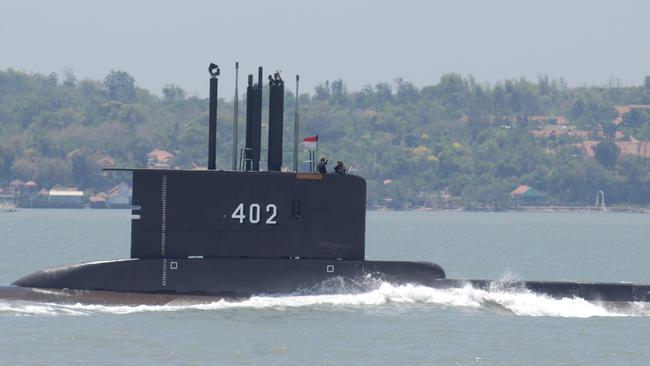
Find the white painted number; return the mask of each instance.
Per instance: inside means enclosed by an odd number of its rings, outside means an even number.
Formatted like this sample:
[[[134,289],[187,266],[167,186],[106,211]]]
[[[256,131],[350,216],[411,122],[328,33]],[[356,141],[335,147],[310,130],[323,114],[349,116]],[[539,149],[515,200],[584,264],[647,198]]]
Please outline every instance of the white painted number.
[[[238,219],[240,224],[243,224],[244,222],[245,217],[244,210],[244,204],[242,203],[240,203],[235,210],[231,216],[234,219]]]
[[[250,205],[249,210],[249,219],[250,223],[255,224],[259,223],[260,221],[260,205],[256,203]]]
[[[251,203],[248,208],[248,219],[249,223],[254,224],[260,223],[261,219],[261,205],[257,203]],[[266,217],[265,224],[270,225],[277,225],[276,217],[277,219],[277,208],[276,204],[269,204],[265,206]],[[246,219],[245,203],[241,203],[237,205],[234,211],[231,215],[231,218],[238,220],[240,224],[243,224]]]
[[[268,204],[266,207],[266,214],[270,213],[270,215],[267,219],[265,223],[268,224],[273,225],[277,224],[277,221],[275,221],[276,215],[277,217],[277,206],[274,204]]]

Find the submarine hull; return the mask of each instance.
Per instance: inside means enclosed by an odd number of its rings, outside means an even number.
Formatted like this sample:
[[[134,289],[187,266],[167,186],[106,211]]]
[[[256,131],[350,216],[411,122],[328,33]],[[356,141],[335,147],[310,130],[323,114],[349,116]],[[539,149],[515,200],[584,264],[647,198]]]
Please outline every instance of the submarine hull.
[[[487,291],[528,291],[536,294],[549,296],[556,299],[565,298],[581,298],[588,301],[619,302],[650,302],[650,284],[618,283],[582,282],[554,281],[504,281],[482,280],[447,279],[440,279],[435,281],[432,287],[439,288],[457,288],[467,286]]]
[[[398,284],[414,283],[429,286],[437,279],[446,278],[443,269],[436,264],[423,262],[373,261],[354,261],[283,259],[256,259],[246,258],[184,259],[136,259],[79,264],[41,270],[16,281],[11,285],[31,288],[111,291],[117,292],[201,295],[228,297],[244,297],[256,294],[269,294],[328,291],[327,284],[333,285],[331,291],[342,285],[357,287],[362,290],[370,285],[366,280],[380,280]]]
[[[50,288],[35,288],[10,285],[0,287],[0,300],[9,301],[25,301],[47,303],[76,304],[126,305],[131,306],[146,305],[203,304],[223,300],[234,301],[246,299],[250,295],[238,295],[234,293],[215,295],[199,292],[194,293],[161,291],[156,293],[101,290],[89,290]],[[527,281],[512,283],[506,283],[495,281],[481,280],[437,279],[429,282],[428,287],[443,289],[460,288],[467,286],[488,291],[512,291],[517,292],[528,291],[558,299],[563,298],[581,298],[588,301],[609,302],[650,302],[650,285],[641,285],[625,283],[589,283],[545,281]]]
[[[5,301],[25,301],[43,303],[66,304],[101,305],[118,306],[161,305],[188,305],[209,303],[224,299],[223,297],[213,296],[201,296],[166,293],[142,293],[86,290],[60,289],[52,289],[23,287],[11,285],[0,286],[0,300]],[[228,300],[237,300],[237,298],[228,297]]]
[[[272,294],[321,293],[372,289],[377,280],[398,284],[413,284],[442,289],[469,287],[489,291],[526,291],[555,298],[580,298],[590,301],[623,302],[650,302],[650,285],[623,283],[596,283],[553,281],[506,281],[447,279],[442,268],[436,264],[423,262],[371,261],[348,261],[284,259],[277,260],[244,258],[191,259],[135,259],[86,263],[41,270],[17,280],[10,286],[0,286],[0,299],[48,302],[103,304],[166,304],[174,302],[197,303],[217,301],[224,298],[232,299],[245,298],[257,294]]]

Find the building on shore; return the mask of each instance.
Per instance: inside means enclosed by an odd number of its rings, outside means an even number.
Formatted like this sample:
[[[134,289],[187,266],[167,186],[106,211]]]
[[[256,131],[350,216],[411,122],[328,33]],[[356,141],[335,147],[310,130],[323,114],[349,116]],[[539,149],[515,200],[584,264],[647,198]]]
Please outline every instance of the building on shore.
[[[12,194],[4,194],[0,193],[0,212],[15,212],[17,207],[15,196]]]
[[[102,209],[107,207],[107,203],[108,195],[103,192],[99,192],[101,193],[89,197],[89,207],[92,208],[97,208]]]
[[[170,167],[171,160],[175,155],[167,151],[158,149],[155,149],[147,154],[148,161],[147,162],[147,167],[157,169],[169,169]]]
[[[75,188],[52,188],[48,193],[48,208],[84,208],[85,204],[84,199],[84,192],[80,191]]]
[[[106,204],[108,208],[131,208],[131,204],[132,190],[130,186],[123,182],[108,191]]]
[[[546,201],[546,197],[541,193],[533,188],[526,185],[520,185],[514,190],[510,194],[516,206],[543,205]]]
[[[10,182],[9,188],[9,192],[17,195],[22,194],[23,189],[25,184],[21,179],[14,179],[14,180]]]
[[[38,190],[38,183],[33,180],[30,180],[24,184],[22,193],[25,194],[29,194],[36,193]]]

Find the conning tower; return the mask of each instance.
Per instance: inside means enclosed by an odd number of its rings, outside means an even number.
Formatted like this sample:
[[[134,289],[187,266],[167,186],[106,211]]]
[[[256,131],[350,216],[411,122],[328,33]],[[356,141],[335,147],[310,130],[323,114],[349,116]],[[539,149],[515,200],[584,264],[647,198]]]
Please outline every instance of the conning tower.
[[[245,171],[228,171],[216,170],[215,161],[216,146],[217,92],[219,69],[215,64],[211,69],[210,85],[208,170],[161,170],[139,169],[133,170],[133,211],[131,246],[131,258],[283,258],[357,260],[365,260],[365,228],[366,182],[359,176],[292,172],[280,172],[283,162],[283,149],[284,83],[278,72],[269,77],[268,172],[260,172],[262,105],[262,68],[258,67],[258,84],[253,84],[253,75],[248,75],[246,122],[246,158]]]

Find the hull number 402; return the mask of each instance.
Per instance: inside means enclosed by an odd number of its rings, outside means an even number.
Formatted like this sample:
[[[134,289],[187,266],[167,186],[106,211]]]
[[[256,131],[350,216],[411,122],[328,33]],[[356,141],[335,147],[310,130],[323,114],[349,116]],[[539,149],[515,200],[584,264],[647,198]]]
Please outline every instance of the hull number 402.
[[[258,224],[262,222],[268,225],[277,225],[277,206],[274,204],[267,204],[264,208],[264,213],[262,213],[262,205],[257,203],[253,203],[247,206],[245,203],[239,203],[232,214],[231,218],[239,221],[240,224],[244,224],[246,221],[252,224]]]

